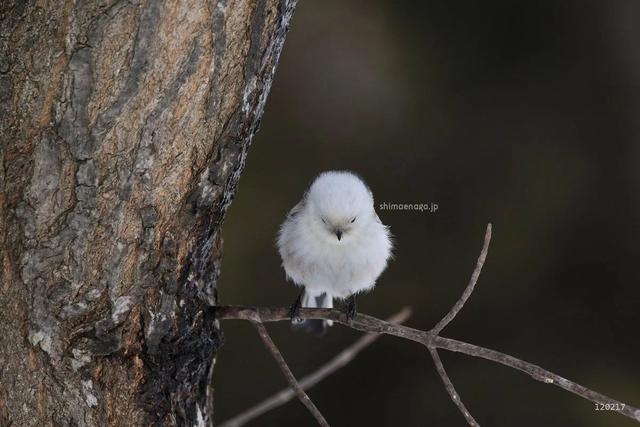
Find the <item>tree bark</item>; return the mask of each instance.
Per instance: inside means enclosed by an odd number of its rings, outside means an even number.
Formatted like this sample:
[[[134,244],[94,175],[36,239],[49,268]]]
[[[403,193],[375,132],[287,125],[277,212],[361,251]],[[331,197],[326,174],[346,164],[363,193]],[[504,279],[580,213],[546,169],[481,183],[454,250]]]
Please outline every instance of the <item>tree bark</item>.
[[[75,1],[4,1],[0,7],[0,132],[2,139],[0,182],[0,426],[207,425],[213,416],[211,378],[215,354],[222,342],[222,333],[206,307],[217,303],[216,284],[220,269],[222,220],[233,197],[248,149],[259,122],[296,0],[165,0],[73,2]]]

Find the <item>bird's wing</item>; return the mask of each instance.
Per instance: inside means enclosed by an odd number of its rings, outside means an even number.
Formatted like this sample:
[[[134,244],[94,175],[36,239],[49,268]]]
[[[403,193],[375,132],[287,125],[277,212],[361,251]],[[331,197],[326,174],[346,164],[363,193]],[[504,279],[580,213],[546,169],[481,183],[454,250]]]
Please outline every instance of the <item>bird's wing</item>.
[[[296,216],[304,207],[306,202],[306,192],[305,194],[300,202],[299,202],[290,210],[288,214],[288,218],[292,218]]]
[[[380,224],[382,224],[382,222],[379,217],[377,213],[374,210],[375,220]]]

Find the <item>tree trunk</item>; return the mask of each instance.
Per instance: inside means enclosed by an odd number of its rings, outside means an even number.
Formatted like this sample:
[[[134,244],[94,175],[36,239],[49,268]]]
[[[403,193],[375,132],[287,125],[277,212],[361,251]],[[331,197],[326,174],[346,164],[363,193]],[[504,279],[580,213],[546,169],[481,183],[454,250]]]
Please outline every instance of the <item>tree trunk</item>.
[[[246,0],[50,1],[4,1],[0,7],[0,133],[2,137],[0,192],[0,426],[205,425],[213,418],[211,376],[215,354],[222,342],[221,330],[204,308],[216,302],[216,282],[220,270],[222,220],[232,199],[252,136],[256,132],[296,0]]]

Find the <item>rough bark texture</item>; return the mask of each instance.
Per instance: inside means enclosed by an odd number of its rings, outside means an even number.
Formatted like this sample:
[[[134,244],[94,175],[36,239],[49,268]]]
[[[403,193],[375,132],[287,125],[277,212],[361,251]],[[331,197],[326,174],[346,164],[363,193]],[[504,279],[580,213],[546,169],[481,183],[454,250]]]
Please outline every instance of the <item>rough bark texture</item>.
[[[215,304],[221,252],[221,222],[233,196],[251,139],[256,131],[296,0],[243,0],[56,1],[2,2],[0,13],[0,132],[2,139],[0,182],[0,425],[26,426],[141,425],[205,425],[213,415],[210,377],[216,350],[222,343],[221,331],[205,307]]]

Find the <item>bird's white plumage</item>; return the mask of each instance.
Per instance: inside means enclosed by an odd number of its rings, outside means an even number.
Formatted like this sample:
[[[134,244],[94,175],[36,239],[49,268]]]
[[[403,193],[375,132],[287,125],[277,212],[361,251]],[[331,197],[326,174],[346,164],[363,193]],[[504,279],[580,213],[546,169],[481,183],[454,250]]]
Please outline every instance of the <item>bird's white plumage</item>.
[[[280,229],[277,244],[287,276],[297,285],[306,287],[303,306],[314,306],[314,297],[327,296],[323,306],[329,306],[334,298],[344,299],[353,294],[370,290],[386,267],[391,254],[392,245],[388,228],[382,224],[375,211],[372,193],[363,181],[353,173],[340,171],[329,171],[319,175],[301,200],[290,212]]]

